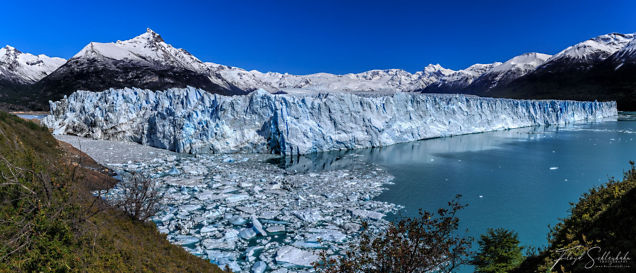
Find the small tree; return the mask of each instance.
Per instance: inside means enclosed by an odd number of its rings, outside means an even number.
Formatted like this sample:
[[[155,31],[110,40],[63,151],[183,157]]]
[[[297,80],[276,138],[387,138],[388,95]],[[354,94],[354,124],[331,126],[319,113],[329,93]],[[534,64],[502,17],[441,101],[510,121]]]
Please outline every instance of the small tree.
[[[489,228],[486,234],[482,234],[478,242],[479,246],[479,251],[473,258],[472,264],[476,266],[476,272],[509,272],[517,266],[523,261],[524,257],[522,253],[524,247],[519,245],[520,241],[516,232],[500,228],[495,230]]]
[[[122,189],[121,193],[110,201],[112,205],[120,209],[132,218],[137,220],[144,221],[153,216],[159,211],[163,195],[160,193],[159,188],[149,177],[146,177],[138,173],[133,173],[130,177],[119,183],[118,186]]]
[[[359,244],[352,244],[350,251],[338,258],[328,257],[326,252],[320,253],[320,261],[314,264],[315,268],[329,273],[344,272],[367,272],[371,273],[390,272],[399,272],[403,273],[436,271],[443,272],[452,272],[462,265],[468,264],[472,239],[466,235],[462,236],[455,233],[458,228],[459,219],[455,216],[457,212],[465,206],[459,203],[460,194],[449,204],[450,209],[439,209],[437,214],[420,210],[419,217],[403,218],[395,223],[390,223],[386,232],[379,234],[372,234],[367,223],[363,221],[363,230]]]

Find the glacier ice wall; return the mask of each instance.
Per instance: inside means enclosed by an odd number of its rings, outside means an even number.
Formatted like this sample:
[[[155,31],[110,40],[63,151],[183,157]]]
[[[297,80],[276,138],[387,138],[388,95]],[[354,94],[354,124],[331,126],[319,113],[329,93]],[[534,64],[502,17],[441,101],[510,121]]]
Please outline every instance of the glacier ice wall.
[[[302,154],[334,150],[376,147],[429,138],[481,132],[537,125],[560,124],[581,120],[593,120],[617,115],[616,102],[590,102],[547,100],[519,100],[486,98],[457,95],[439,95],[402,93],[368,96],[348,94],[275,95],[259,90],[245,96],[230,97],[212,94],[194,88],[172,89],[157,92],[132,88],[98,92],[78,91],[59,101],[50,103],[51,114],[43,120],[57,134],[71,134],[98,139],[126,140],[184,153],[263,153]]]

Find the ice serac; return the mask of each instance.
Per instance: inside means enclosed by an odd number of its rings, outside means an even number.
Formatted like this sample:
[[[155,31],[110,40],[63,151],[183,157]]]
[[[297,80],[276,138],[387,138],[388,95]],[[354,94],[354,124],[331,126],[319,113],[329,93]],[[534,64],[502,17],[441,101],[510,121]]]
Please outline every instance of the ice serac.
[[[57,102],[50,102],[51,115],[44,119],[45,124],[57,134],[71,134],[98,139],[126,140],[185,153],[237,153],[241,152],[260,153],[302,154],[335,150],[377,147],[422,139],[548,124],[561,124],[581,120],[593,120],[617,115],[616,102],[590,102],[547,100],[519,100],[486,98],[457,95],[444,95],[397,93],[388,95],[324,94],[289,95],[273,95],[260,89],[246,96],[228,97],[193,88],[173,89],[158,92],[127,88],[100,92],[79,91]]]

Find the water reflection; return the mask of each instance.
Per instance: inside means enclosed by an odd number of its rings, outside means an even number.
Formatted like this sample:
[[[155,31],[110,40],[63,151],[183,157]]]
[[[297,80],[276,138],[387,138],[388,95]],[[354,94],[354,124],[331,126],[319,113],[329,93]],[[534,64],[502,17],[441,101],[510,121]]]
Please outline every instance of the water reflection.
[[[541,139],[555,137],[555,134],[562,130],[575,130],[591,123],[572,123],[564,125],[538,126],[490,132],[430,139],[398,144],[384,147],[317,153],[305,155],[291,156],[270,159],[267,162],[278,166],[289,171],[304,172],[316,172],[337,170],[350,168],[361,162],[355,157],[362,157],[372,162],[392,161],[397,154],[401,163],[411,163],[416,164],[421,163],[424,155],[434,155],[440,157],[448,157],[458,153],[483,151],[504,148],[511,142],[526,141],[536,141]]]

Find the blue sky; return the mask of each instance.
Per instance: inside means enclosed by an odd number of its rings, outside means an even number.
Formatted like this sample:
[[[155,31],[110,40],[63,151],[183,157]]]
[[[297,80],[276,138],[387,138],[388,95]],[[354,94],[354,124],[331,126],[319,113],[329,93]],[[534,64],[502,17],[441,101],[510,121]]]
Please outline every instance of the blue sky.
[[[372,69],[400,68],[412,72],[421,70],[429,63],[438,63],[447,68],[462,69],[472,64],[504,61],[514,56],[533,51],[554,54],[568,46],[599,35],[613,32],[626,33],[636,32],[636,1],[629,0],[619,1],[542,1],[455,1],[451,0],[427,1],[304,1],[161,1],[39,1],[5,1],[0,4],[0,45],[9,44],[24,52],[69,58],[90,42],[110,42],[129,39],[143,33],[148,27],[156,31],[169,43],[178,48],[183,48],[202,60],[249,69],[304,74],[321,72],[338,73],[360,72]]]

